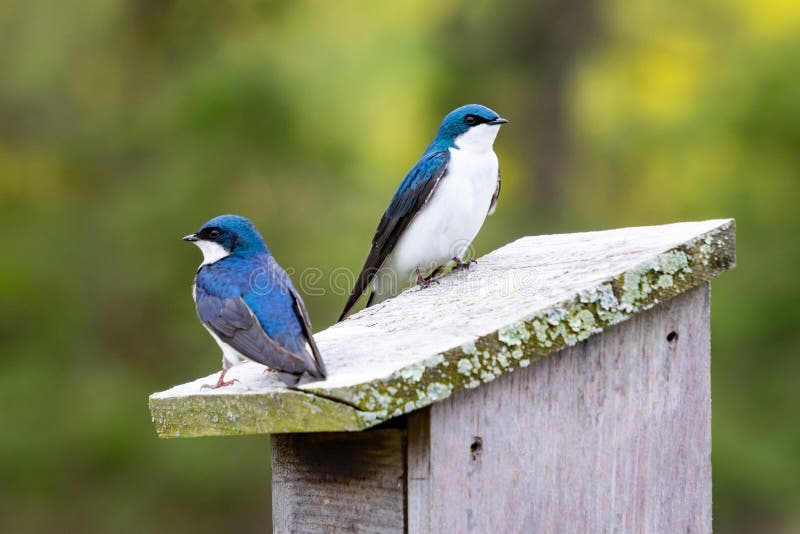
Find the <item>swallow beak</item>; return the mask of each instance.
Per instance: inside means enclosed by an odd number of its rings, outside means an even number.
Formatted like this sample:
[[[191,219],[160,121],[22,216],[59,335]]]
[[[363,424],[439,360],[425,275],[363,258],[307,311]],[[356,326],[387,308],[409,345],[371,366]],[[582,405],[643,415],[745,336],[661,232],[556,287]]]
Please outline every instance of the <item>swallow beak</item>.
[[[508,120],[500,117],[498,117],[493,120],[488,122],[487,124],[492,125],[499,125],[508,123]]]
[[[190,242],[194,242],[198,241],[198,238],[196,234],[190,234],[183,237],[182,236],[182,240]]]

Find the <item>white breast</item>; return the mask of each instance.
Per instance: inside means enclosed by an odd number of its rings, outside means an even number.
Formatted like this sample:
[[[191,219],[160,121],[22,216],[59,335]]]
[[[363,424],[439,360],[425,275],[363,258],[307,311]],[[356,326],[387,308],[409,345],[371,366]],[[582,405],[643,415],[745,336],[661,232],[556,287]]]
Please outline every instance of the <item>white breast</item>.
[[[196,246],[202,251],[204,258],[200,266],[212,264],[230,255],[230,252],[221,245],[213,241],[199,240],[195,242]]]
[[[497,186],[498,174],[498,160],[491,146],[500,126],[480,125],[456,140],[457,148],[450,148],[450,160],[447,173],[441,180],[428,202],[408,226],[376,277],[374,286],[377,302],[395,294],[414,280],[417,266],[424,275],[431,272],[438,266],[447,264],[453,257],[462,258],[484,222]]]

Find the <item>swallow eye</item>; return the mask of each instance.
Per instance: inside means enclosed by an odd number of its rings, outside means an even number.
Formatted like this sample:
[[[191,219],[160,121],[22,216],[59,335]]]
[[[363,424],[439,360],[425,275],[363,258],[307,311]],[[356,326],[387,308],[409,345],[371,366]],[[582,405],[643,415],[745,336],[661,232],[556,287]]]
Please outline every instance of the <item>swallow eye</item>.
[[[465,123],[470,126],[474,126],[477,122],[477,118],[474,114],[470,114],[465,117]]]
[[[217,229],[213,229],[208,232],[209,237],[213,238],[211,239],[215,239],[220,236],[220,231]]]

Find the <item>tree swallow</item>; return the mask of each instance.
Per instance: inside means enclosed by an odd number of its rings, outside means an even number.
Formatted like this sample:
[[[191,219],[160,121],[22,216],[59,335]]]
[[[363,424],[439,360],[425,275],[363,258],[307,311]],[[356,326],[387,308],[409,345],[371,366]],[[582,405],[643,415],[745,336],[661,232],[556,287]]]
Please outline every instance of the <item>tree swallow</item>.
[[[304,371],[321,380],[326,374],[325,367],[314,339],[306,307],[287,274],[274,259],[257,229],[248,219],[234,215],[223,215],[206,222],[198,232],[185,236],[183,240],[193,242],[201,249],[204,257],[195,277],[193,291],[198,317],[223,351],[222,371],[216,384],[203,387],[219,388],[237,382],[224,380],[227,369],[246,359],[260,363],[276,371],[283,382],[288,386],[296,385]]]
[[[372,291],[367,306],[395,296],[402,288],[415,282],[426,287],[442,269],[452,263],[459,269],[468,268],[469,264],[462,261],[469,246],[480,229],[486,217],[494,212],[500,189],[499,167],[493,144],[501,125],[508,122],[492,110],[481,105],[471,104],[455,109],[444,118],[434,139],[417,163],[404,178],[379,223],[370,250],[350,296],[339,319],[343,320],[371,283]]]

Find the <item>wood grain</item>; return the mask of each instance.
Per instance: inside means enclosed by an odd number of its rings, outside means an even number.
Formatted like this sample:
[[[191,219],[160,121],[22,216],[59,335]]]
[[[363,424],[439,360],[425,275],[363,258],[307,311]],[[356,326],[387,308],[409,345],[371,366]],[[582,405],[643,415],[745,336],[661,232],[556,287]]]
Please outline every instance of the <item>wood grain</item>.
[[[699,533],[711,532],[711,474],[709,290],[707,284],[678,297],[586,341],[475,390],[464,392],[409,416],[409,459],[408,532],[576,532]]]
[[[403,532],[404,518],[405,430],[396,428],[386,428],[353,433],[299,434],[272,435],[272,474],[273,530],[277,533],[294,533],[305,534],[351,532],[380,534]]]

